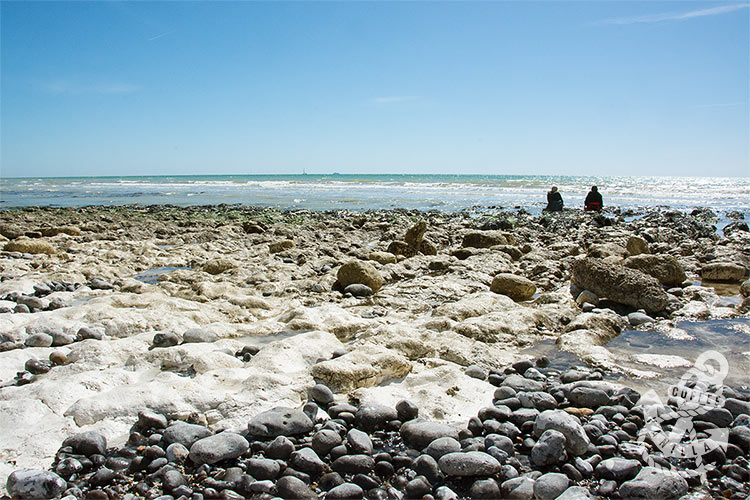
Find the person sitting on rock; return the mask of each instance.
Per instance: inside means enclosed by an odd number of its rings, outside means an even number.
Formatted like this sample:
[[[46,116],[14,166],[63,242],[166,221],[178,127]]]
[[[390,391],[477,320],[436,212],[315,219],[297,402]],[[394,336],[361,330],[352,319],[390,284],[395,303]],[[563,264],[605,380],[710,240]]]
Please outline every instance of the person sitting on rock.
[[[547,194],[547,199],[548,203],[544,211],[562,211],[563,207],[563,200],[556,186],[553,186]]]
[[[600,211],[603,206],[603,202],[602,195],[598,191],[597,186],[592,186],[590,191],[587,195],[584,203],[585,211]]]

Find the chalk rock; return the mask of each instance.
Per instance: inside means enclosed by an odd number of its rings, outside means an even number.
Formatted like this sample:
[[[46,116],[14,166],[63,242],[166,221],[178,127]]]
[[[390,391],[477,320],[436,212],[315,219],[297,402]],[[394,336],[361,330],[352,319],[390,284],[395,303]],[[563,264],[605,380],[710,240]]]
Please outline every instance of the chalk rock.
[[[497,245],[511,245],[515,244],[515,238],[510,234],[495,230],[488,231],[476,231],[467,233],[464,237],[462,243],[462,247],[483,248],[488,248]]]
[[[627,258],[622,264],[627,267],[641,271],[657,279],[662,284],[670,286],[675,286],[681,284],[686,278],[685,269],[674,256],[665,254],[659,254],[657,255],[639,255]]]
[[[269,244],[269,252],[273,254],[282,252],[290,249],[296,247],[295,242],[289,239],[277,241]]]
[[[6,487],[8,492],[13,498],[33,500],[50,499],[58,497],[64,492],[67,487],[67,482],[55,473],[41,470],[27,469],[12,472],[7,479]]]
[[[233,269],[237,267],[237,263],[232,260],[224,258],[216,258],[211,260],[210,260],[203,264],[202,269],[206,272],[213,275],[217,275],[229,270]]]
[[[368,257],[371,260],[379,263],[384,265],[387,264],[394,264],[398,261],[395,254],[388,252],[377,251],[375,252],[371,252]]]
[[[56,253],[56,248],[48,242],[44,240],[36,239],[20,238],[9,242],[5,245],[4,250],[7,252],[17,252],[33,254],[45,254],[52,255]]]
[[[312,421],[302,411],[284,407],[277,407],[262,413],[253,418],[248,424],[248,431],[251,435],[266,438],[280,436],[292,436],[307,433],[312,429],[313,425]]]
[[[705,280],[716,281],[740,281],[745,277],[746,270],[743,266],[736,264],[724,262],[716,262],[705,265],[701,270],[701,278]]]
[[[411,372],[412,364],[406,358],[382,346],[370,345],[363,345],[356,350],[334,359],[319,362],[312,367],[311,375],[336,392],[346,393],[360,387],[369,387],[391,378],[400,378]]]
[[[530,300],[536,291],[536,286],[532,281],[524,277],[508,273],[502,273],[495,276],[490,287],[491,291],[507,296],[516,301],[521,301]]]
[[[384,280],[376,268],[367,262],[357,260],[353,260],[342,265],[337,274],[337,282],[344,288],[352,284],[362,284],[371,288],[373,292],[377,292],[384,284]]]
[[[245,438],[238,434],[229,431],[225,431],[218,434],[200,439],[193,444],[190,448],[189,458],[196,464],[213,464],[224,460],[238,458],[249,449],[249,443]]]
[[[626,247],[629,254],[633,256],[650,253],[648,243],[645,239],[638,236],[630,236],[627,242]]]
[[[82,234],[81,230],[77,227],[73,226],[61,226],[59,227],[46,227],[40,229],[41,234],[46,237],[52,237],[56,236],[60,234],[65,234],[71,236],[78,236]]]
[[[642,272],[619,265],[608,264],[598,259],[584,258],[576,261],[573,266],[573,282],[582,289],[589,290],[602,297],[638,308],[642,308],[649,312],[657,312],[663,310],[668,301],[668,296],[657,279]]]

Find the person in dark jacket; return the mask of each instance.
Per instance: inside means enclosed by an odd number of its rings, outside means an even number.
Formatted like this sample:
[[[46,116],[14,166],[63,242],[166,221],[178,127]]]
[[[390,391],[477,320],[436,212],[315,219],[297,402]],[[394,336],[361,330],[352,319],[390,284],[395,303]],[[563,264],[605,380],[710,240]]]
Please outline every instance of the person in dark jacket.
[[[597,186],[592,186],[590,191],[587,195],[584,203],[585,211],[600,211],[603,206],[603,200],[601,195],[598,191]]]
[[[562,211],[563,207],[563,200],[556,186],[553,186],[547,194],[547,199],[548,203],[544,211]]]

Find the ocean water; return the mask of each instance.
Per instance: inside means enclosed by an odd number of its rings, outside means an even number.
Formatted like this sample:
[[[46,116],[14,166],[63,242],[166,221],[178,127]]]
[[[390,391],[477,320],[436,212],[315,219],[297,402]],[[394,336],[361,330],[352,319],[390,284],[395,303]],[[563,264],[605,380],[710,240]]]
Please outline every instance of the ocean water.
[[[696,207],[708,207],[720,213],[739,211],[750,217],[750,178],[628,177],[535,176],[513,175],[483,176],[477,175],[253,175],[12,178],[0,178],[0,208],[35,206],[143,205],[168,204],[179,206],[224,204],[240,204],[287,209],[329,210],[334,209],[363,210],[401,208],[424,210],[458,211],[474,207],[524,208],[537,215],[546,205],[546,193],[553,184],[559,187],[567,207],[582,207],[583,200],[591,185],[597,185],[604,198],[605,206],[618,206],[624,209],[639,209],[661,206],[682,210],[689,210]]]

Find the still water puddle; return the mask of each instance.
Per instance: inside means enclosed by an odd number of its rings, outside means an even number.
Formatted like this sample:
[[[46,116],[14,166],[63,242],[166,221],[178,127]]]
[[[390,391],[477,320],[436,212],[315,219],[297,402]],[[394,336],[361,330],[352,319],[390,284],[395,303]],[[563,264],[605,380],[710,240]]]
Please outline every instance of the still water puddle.
[[[189,270],[189,267],[164,267],[160,268],[152,269],[136,274],[133,278],[144,283],[150,284],[154,284],[158,283],[160,276],[164,275],[176,270]]]
[[[729,373],[724,381],[725,385],[748,390],[750,385],[750,319],[745,318],[713,320],[702,322],[678,322],[676,329],[669,332],[628,330],[624,331],[606,346],[618,359],[618,363],[627,368],[657,372],[659,376],[653,379],[645,379],[633,381],[634,388],[654,389],[659,390],[677,382],[692,366],[699,355],[710,350],[718,352],[727,359],[729,366]]]

